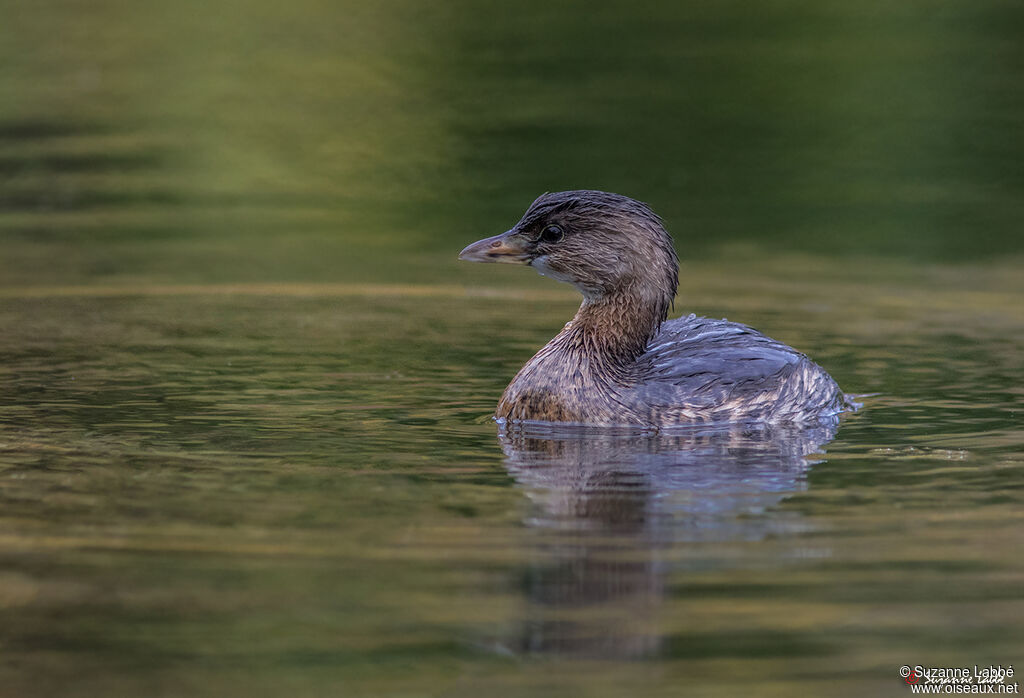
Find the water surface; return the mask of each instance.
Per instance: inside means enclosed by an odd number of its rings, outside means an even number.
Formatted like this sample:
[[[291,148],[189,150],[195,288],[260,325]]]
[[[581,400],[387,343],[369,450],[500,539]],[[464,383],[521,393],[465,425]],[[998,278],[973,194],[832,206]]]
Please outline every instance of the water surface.
[[[16,696],[221,696],[906,695],[899,666],[1013,665],[1023,649],[1024,336],[1020,69],[1024,15],[1015,3],[704,3],[449,5],[222,2],[169,5],[55,2],[6,8],[0,41],[0,694]],[[832,429],[701,429],[679,433],[501,433],[488,417],[509,378],[575,311],[573,291],[521,269],[456,263],[464,244],[508,228],[539,192],[576,187],[605,188],[646,199],[665,217],[683,260],[676,310],[745,322],[810,354],[866,405]]]

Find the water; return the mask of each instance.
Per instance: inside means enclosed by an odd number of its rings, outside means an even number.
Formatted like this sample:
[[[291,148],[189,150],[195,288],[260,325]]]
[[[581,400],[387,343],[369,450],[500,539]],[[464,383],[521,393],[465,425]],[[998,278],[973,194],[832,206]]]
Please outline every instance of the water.
[[[334,7],[304,0],[284,6],[259,2],[152,6],[59,2],[7,10],[0,35],[0,696],[201,695],[907,695],[899,666],[1013,665],[1024,646],[1022,537],[1024,333],[1021,216],[1021,10],[1010,3],[743,5],[528,4],[496,11],[458,2],[436,9],[407,2]],[[570,317],[578,300],[570,290],[522,269],[456,263],[464,244],[507,228],[539,192],[586,185],[644,197],[665,217],[683,260],[677,310],[743,321],[808,353],[866,404],[834,430],[699,430],[667,436],[625,433],[503,433],[487,418],[513,372]]]

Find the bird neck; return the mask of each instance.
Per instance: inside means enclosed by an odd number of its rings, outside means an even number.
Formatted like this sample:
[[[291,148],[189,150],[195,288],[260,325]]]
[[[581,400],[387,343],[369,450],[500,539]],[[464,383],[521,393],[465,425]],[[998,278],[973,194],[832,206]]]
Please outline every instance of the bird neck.
[[[636,284],[616,290],[596,298],[585,299],[573,319],[559,336],[571,345],[574,345],[603,360],[606,365],[622,367],[632,364],[646,349],[651,340],[657,333],[666,316],[672,298],[666,298],[663,291],[649,285]]]

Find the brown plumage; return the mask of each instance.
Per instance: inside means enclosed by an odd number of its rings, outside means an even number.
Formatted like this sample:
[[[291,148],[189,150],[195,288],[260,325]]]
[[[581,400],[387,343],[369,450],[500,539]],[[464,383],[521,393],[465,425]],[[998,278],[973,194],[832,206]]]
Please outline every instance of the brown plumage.
[[[496,411],[498,419],[609,425],[666,426],[676,424],[747,421],[798,422],[830,418],[853,406],[829,375],[804,355],[743,325],[691,316],[665,322],[677,288],[678,263],[672,242],[661,221],[646,204],[615,194],[596,191],[569,191],[540,196],[511,230],[468,246],[459,257],[469,261],[528,264],[544,275],[574,285],[585,297],[574,319],[521,369],[504,392]]]

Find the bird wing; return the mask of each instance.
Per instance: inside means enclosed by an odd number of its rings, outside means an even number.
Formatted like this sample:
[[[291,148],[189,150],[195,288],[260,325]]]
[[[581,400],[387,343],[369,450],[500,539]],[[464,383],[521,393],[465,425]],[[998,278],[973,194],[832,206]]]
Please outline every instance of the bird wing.
[[[732,400],[747,398],[763,392],[775,392],[806,358],[803,354],[744,325],[724,320],[715,320],[691,316],[664,323],[659,333],[637,363],[638,385],[642,386],[643,400],[651,405],[688,405],[704,409],[726,404]]]

